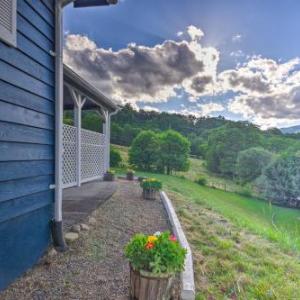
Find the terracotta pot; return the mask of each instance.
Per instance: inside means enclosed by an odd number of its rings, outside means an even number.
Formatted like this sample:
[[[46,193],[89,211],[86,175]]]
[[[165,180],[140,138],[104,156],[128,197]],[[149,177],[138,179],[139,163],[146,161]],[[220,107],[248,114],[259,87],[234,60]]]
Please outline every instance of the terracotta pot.
[[[155,200],[156,198],[157,192],[158,191],[154,189],[144,188],[143,191],[143,198],[147,200]]]
[[[174,282],[174,278],[175,278],[174,274],[162,274],[158,275],[148,272],[144,271],[140,271],[134,270],[130,265],[130,299],[135,300],[167,300],[171,299],[172,286]]]
[[[109,173],[105,173],[104,176],[104,181],[114,181],[115,179],[115,174]]]

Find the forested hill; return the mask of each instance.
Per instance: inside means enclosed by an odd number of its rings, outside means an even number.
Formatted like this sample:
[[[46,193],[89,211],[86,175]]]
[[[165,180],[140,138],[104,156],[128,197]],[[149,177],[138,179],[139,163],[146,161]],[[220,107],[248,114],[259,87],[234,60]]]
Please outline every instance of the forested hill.
[[[285,150],[294,143],[297,136],[290,136],[284,135],[278,128],[273,128],[266,131],[262,131],[256,126],[248,122],[236,122],[228,120],[221,116],[217,117],[203,117],[197,118],[191,115],[189,116],[171,113],[139,110],[138,112],[129,105],[125,105],[119,113],[112,118],[112,128],[111,137],[112,143],[121,145],[130,146],[133,139],[140,131],[149,129],[158,132],[168,129],[172,129],[178,131],[189,139],[191,143],[191,152],[192,154],[201,156],[205,150],[206,144],[213,129],[224,127],[238,128],[240,130],[244,132],[254,131],[268,144],[267,147],[277,148],[272,150],[278,151]]]
[[[138,134],[142,130],[162,131],[168,129],[176,130],[185,136],[199,136],[204,134],[208,130],[219,127],[229,123],[235,123],[220,116],[216,118],[206,117],[197,118],[191,115],[189,116],[178,114],[162,112],[148,111],[141,110],[137,111],[127,104],[122,109],[117,115],[113,116],[112,123],[112,143],[129,146],[131,144],[132,138]]]

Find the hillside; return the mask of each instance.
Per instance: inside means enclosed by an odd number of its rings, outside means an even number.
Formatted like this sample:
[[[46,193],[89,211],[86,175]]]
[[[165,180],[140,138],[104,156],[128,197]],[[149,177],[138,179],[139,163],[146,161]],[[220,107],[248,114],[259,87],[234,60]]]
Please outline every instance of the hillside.
[[[172,176],[142,172],[137,172],[137,175],[159,178],[163,183],[164,189],[168,194],[175,205],[177,213],[182,223],[192,248],[193,254],[197,295],[197,300],[212,299],[296,299],[300,292],[300,271],[298,257],[300,250],[300,241],[299,237],[300,229],[300,211],[271,205],[267,202],[214,188],[198,185],[192,181],[204,172],[208,177],[209,184],[219,184],[220,188],[226,185],[233,190],[239,187],[229,180],[222,182],[222,178],[217,177],[207,171],[202,161],[192,158],[190,170]],[[118,146],[123,158],[127,158],[127,148]],[[125,169],[117,169],[118,173],[124,173]]]

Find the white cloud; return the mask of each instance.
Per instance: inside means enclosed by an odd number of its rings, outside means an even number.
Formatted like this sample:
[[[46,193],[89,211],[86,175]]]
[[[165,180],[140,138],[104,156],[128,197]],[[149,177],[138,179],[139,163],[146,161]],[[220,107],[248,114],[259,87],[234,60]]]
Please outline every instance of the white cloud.
[[[236,34],[232,36],[232,42],[240,42],[242,39],[242,35],[240,34]]]
[[[245,56],[244,52],[242,50],[238,50],[236,51],[232,51],[230,54],[231,57],[240,58]]]
[[[293,124],[300,119],[300,58],[295,58],[284,62],[258,56],[246,57],[242,50],[238,50],[229,54],[236,59],[243,57],[247,61],[237,65],[236,68],[224,70],[218,74],[217,71],[220,55],[216,48],[203,46],[201,40],[204,34],[201,29],[191,25],[183,32],[176,33],[181,37],[180,41],[168,40],[152,47],[130,44],[126,48],[115,51],[111,49],[103,49],[86,36],[76,35],[67,35],[64,53],[64,61],[78,73],[106,94],[122,103],[129,102],[136,107],[138,102],[152,103],[168,101],[172,97],[186,95],[189,101],[195,103],[194,107],[181,107],[180,113],[201,116],[225,110],[220,103],[196,104],[202,96],[223,95],[231,91],[234,95],[226,108],[231,112],[239,114],[248,119],[264,126],[278,125],[279,126]],[[239,41],[243,38],[240,33],[232,37],[232,41]],[[153,109],[150,104],[147,108]]]
[[[282,63],[276,62],[275,60],[263,58],[257,55],[240,67],[232,70],[227,70],[219,74],[219,88],[222,92],[231,91],[237,93],[229,103],[228,107],[229,111],[240,114],[245,118],[249,119],[262,126],[281,126],[281,124],[292,124],[300,119],[300,73],[299,69],[300,63],[300,59],[296,58]]]
[[[147,105],[142,108],[142,109],[146,111],[151,111],[157,112],[161,111],[157,108],[151,106],[147,106]]]
[[[196,40],[200,40],[204,35],[203,31],[199,28],[196,27],[192,25],[191,25],[187,27],[187,32],[191,39],[191,40],[196,41]]]
[[[204,47],[200,44],[200,40],[203,35],[202,30],[191,25],[187,29],[187,40],[176,41],[168,40],[153,47],[148,47],[134,44],[130,44],[125,48],[118,51],[108,50],[97,46],[94,41],[85,36],[77,35],[67,35],[64,52],[64,62],[106,94],[123,103],[126,101],[133,103],[140,101],[149,102],[161,102],[177,95],[178,90],[182,89],[188,94],[192,101],[196,98],[211,93],[213,81],[216,77],[216,70],[219,59],[219,53],[215,48],[209,47]]]
[[[204,116],[211,115],[213,113],[217,112],[221,112],[225,110],[225,108],[222,104],[216,103],[210,102],[212,103],[208,103],[202,104],[198,103],[197,105],[201,110],[202,115]]]

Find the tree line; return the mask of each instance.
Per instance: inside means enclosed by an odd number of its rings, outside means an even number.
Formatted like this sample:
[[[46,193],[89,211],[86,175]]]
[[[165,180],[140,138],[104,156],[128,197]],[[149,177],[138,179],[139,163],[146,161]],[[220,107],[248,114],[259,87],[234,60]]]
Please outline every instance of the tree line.
[[[274,128],[264,131],[257,126],[249,122],[234,122],[221,117],[201,117],[187,116],[178,114],[162,113],[152,111],[136,110],[129,105],[125,105],[121,111],[112,118],[111,142],[120,145],[131,146],[130,153],[130,162],[143,170],[171,173],[175,171],[187,169],[188,165],[187,157],[189,153],[205,160],[206,166],[209,171],[223,177],[229,178],[243,185],[249,185],[263,198],[278,204],[290,206],[300,206],[300,138],[298,134],[283,134],[279,129]],[[85,111],[82,122],[84,128],[101,132],[99,115]]]

